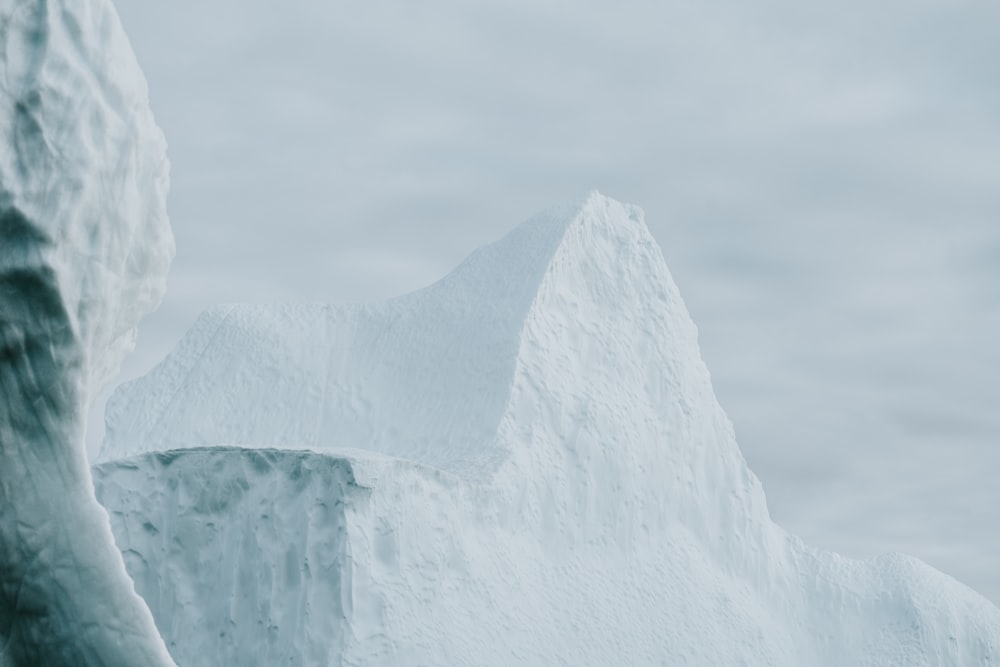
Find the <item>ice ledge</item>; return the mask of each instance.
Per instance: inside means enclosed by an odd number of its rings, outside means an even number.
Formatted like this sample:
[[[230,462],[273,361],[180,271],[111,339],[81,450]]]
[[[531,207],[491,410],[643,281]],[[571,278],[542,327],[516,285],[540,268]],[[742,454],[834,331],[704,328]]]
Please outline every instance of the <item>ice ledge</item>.
[[[223,447],[152,453],[95,467],[95,479],[129,569],[180,663],[192,667],[268,663],[349,665],[454,664],[507,665],[527,661],[533,664],[649,664],[848,665],[990,665],[1000,649],[1000,612],[980,596],[913,559],[894,555],[856,562],[814,550],[787,536],[767,548],[767,567],[748,558],[727,565],[716,563],[710,544],[679,523],[656,527],[647,536],[581,539],[567,546],[562,523],[541,531],[514,518],[523,499],[466,483],[452,475],[364,452],[324,452]]]

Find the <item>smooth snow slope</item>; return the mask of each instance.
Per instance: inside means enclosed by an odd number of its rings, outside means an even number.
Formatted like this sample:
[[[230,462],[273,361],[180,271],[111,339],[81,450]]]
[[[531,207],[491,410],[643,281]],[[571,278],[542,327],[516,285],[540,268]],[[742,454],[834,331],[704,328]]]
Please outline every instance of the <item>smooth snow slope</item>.
[[[425,290],[380,304],[357,306],[230,306],[206,313],[176,350],[150,375],[119,389],[109,405],[108,434],[95,482],[130,570],[181,664],[272,664],[325,665],[605,665],[989,665],[1000,659],[1000,610],[957,582],[906,556],[854,561],[808,548],[770,522],[760,484],[747,468],[698,354],[696,332],[639,210],[593,194],[581,206],[545,213],[469,258],[453,274]]]
[[[0,0],[0,425],[0,665],[55,667],[173,665],[144,602],[137,596],[114,542],[106,513],[96,500],[84,445],[87,408],[102,384],[114,375],[134,340],[136,322],[159,303],[174,247],[164,208],[168,169],[163,138],[148,106],[146,85],[112,5],[105,0]]]

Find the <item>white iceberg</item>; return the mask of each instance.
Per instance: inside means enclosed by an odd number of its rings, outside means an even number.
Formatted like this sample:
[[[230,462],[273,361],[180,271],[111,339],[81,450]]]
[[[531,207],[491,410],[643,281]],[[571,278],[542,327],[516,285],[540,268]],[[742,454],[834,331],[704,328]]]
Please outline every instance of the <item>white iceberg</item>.
[[[173,665],[145,604],[135,592],[113,540],[107,515],[96,499],[84,446],[87,408],[102,384],[113,376],[134,340],[136,322],[160,302],[174,246],[164,207],[168,176],[164,140],[148,106],[146,84],[113,7],[105,0],[0,0],[0,379],[0,664],[8,666]]]
[[[639,210],[594,193],[580,206],[545,213],[473,255],[443,281],[421,291],[382,303],[335,307],[323,305],[225,306],[205,313],[172,354],[148,376],[120,388],[109,403],[108,430],[95,481],[129,569],[179,663],[189,667],[238,664],[339,665],[991,665],[1000,660],[1000,610],[971,590],[910,557],[892,555],[859,562],[807,547],[771,522],[760,484],[747,467],[698,353],[697,333]]]

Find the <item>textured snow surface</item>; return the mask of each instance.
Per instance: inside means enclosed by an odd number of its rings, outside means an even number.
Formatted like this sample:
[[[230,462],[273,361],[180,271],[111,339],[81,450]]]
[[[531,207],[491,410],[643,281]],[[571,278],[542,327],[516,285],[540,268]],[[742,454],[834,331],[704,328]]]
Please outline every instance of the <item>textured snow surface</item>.
[[[697,350],[697,333],[639,210],[594,194],[579,206],[544,213],[469,258],[454,273],[427,289],[382,303],[339,307],[320,305],[228,306],[205,313],[173,353],[148,376],[119,389],[109,404],[108,430],[95,481],[130,571],[180,664],[399,665],[991,665],[1000,660],[1000,610],[971,590],[911,558],[894,555],[859,562],[811,549],[770,522],[761,485],[746,466]]]
[[[164,208],[168,169],[164,141],[148,107],[146,86],[113,7],[105,0],[0,0],[0,423],[0,665],[172,665],[145,603],[136,595],[114,543],[106,513],[96,501],[83,441],[89,400],[114,373],[133,342],[136,322],[159,302],[174,247]]]

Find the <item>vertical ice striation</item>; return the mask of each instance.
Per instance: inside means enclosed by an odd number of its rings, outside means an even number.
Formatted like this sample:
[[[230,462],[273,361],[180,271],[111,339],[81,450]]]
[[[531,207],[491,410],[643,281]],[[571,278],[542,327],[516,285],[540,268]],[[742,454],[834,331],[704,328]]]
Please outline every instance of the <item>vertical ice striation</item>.
[[[86,666],[173,665],[143,600],[135,592],[112,536],[107,515],[95,498],[83,441],[88,403],[132,345],[136,322],[159,303],[174,247],[164,206],[169,174],[164,139],[149,110],[146,85],[113,6],[108,0],[0,0],[0,398],[0,665]]]

